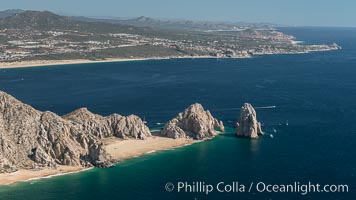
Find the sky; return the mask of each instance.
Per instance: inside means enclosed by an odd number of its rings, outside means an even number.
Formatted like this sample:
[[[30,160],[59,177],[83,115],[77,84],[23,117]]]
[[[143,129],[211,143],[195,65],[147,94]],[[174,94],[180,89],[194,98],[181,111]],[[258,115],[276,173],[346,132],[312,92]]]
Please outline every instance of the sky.
[[[154,18],[175,19],[188,19],[206,21],[227,21],[236,22],[240,21],[247,22],[265,22],[283,25],[302,26],[333,26],[356,27],[356,0],[0,0],[0,10],[10,9],[39,10],[47,10],[68,15],[99,17],[132,17],[145,16]]]

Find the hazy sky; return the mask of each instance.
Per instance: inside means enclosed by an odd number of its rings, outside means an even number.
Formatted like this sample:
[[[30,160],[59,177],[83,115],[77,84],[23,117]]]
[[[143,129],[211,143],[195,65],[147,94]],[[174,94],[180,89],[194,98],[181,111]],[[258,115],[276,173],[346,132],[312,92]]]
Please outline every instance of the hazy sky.
[[[280,24],[305,26],[351,26],[356,27],[356,0],[0,0],[0,10],[14,8],[40,10],[48,10],[56,12],[74,15],[97,16],[107,16],[128,17],[145,16],[157,18],[190,19],[199,20],[230,21],[263,22],[268,22]]]

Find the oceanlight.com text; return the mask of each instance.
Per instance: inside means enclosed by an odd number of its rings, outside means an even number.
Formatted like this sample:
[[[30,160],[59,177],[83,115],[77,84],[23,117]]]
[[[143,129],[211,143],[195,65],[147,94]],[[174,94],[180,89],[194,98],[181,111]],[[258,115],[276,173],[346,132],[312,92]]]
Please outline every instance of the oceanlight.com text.
[[[165,185],[165,190],[169,192],[188,193],[204,193],[207,195],[213,192],[226,193],[297,193],[302,195],[306,195],[310,193],[345,193],[349,192],[349,186],[346,184],[324,184],[309,182],[303,183],[298,181],[288,184],[277,184],[261,182],[251,182],[247,184],[236,181],[232,182],[225,182],[223,181],[213,184],[201,181],[197,181],[195,182],[179,182],[175,183],[169,182]]]

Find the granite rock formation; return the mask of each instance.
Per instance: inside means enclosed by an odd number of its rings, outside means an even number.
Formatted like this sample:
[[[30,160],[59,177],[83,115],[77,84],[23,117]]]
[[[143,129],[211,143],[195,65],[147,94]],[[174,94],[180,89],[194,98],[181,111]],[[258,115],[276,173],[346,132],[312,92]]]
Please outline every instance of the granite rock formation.
[[[222,122],[214,118],[209,111],[205,111],[201,104],[196,103],[190,106],[183,112],[178,114],[178,116],[171,120],[166,124],[161,132],[162,136],[173,138],[175,139],[180,138],[191,138],[199,140],[214,137],[217,133],[215,129],[219,128],[220,131],[224,131],[224,126]]]
[[[147,137],[152,136],[149,129],[137,115],[122,116],[117,114],[113,114],[107,117],[105,117],[95,114],[91,113],[87,108],[81,108],[63,116],[64,119],[70,121],[74,124],[81,126],[80,130],[84,132],[89,132],[95,136],[99,138],[103,138],[115,136],[120,138],[127,139],[131,138],[136,139],[144,139]]]
[[[241,109],[240,114],[237,125],[236,126],[236,135],[239,137],[258,138],[259,136],[264,134],[261,128],[261,123],[257,121],[256,111],[255,110],[250,103],[245,103]]]
[[[19,169],[32,169],[38,167],[55,167],[58,165],[84,166],[85,167],[93,166],[102,167],[107,167],[111,165],[112,161],[111,157],[107,154],[100,139],[106,137],[114,136],[124,138],[138,138],[142,139],[151,135],[150,131],[144,124],[141,119],[136,116],[132,115],[125,117],[115,114],[105,117],[91,113],[85,108],[77,110],[63,117],[63,118],[51,112],[41,112],[19,101],[10,95],[0,91],[0,169],[2,165]]]

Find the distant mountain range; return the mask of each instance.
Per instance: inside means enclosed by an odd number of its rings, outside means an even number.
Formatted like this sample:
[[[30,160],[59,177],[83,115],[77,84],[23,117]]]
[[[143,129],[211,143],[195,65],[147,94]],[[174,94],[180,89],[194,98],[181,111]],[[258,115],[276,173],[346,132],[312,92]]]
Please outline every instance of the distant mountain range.
[[[12,9],[8,10],[0,11],[0,19],[15,15],[16,14],[23,12],[24,12],[24,10],[18,9]]]
[[[165,20],[155,19],[143,16],[135,18],[129,19],[102,19],[83,17],[73,17],[74,19],[82,21],[99,22],[107,22],[115,24],[123,24],[130,25],[138,27],[149,27],[163,29],[172,29],[195,30],[231,30],[240,28],[236,25],[219,22],[209,22],[185,20]]]
[[[148,17],[142,16],[135,18],[130,19],[114,18],[87,17],[83,16],[67,16],[67,17],[76,21],[89,22],[104,22],[114,24],[128,25],[130,26],[152,28],[161,29],[165,29],[196,30],[205,30],[203,31],[212,30],[237,30],[241,28],[269,28],[274,27],[277,25],[265,23],[260,23],[228,22],[219,22],[203,21],[181,20],[169,20],[155,19]],[[11,10],[0,11],[0,19],[16,15],[25,12],[31,12],[18,9],[13,9]],[[25,22],[30,22],[29,19],[25,19],[24,18]],[[45,11],[43,13],[51,13]]]
[[[63,16],[58,15],[48,11],[32,11],[10,10],[0,12],[0,15],[3,16],[0,20],[0,28],[12,28],[25,30],[28,29],[32,29],[41,31],[58,30],[71,30],[83,32],[103,33],[114,32],[118,32],[137,34],[154,34],[156,31],[150,28],[136,27],[123,24],[117,24],[113,25],[113,23],[80,21],[75,19],[71,17]]]
[[[206,30],[204,31],[211,30],[235,30],[243,28],[272,28],[277,26],[275,24],[265,23],[256,23],[234,22],[221,22],[203,21],[181,20],[169,20],[155,19],[148,17],[142,16],[135,18],[128,19],[112,18],[96,18],[86,17],[80,16],[82,17],[71,17],[77,20],[83,21],[98,22],[107,22],[117,24],[123,24],[135,26],[140,27],[150,27],[162,29],[170,29],[193,30]]]

